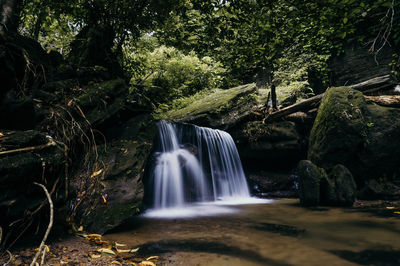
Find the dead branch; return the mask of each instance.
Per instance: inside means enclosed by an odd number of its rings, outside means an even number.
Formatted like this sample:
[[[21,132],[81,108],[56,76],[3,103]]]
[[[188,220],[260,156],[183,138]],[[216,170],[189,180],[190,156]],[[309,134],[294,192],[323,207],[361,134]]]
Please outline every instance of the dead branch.
[[[0,156],[3,155],[5,155],[15,153],[28,151],[39,150],[52,146],[56,146],[56,142],[51,138],[47,138],[49,139],[49,142],[45,144],[36,146],[27,147],[11,150],[4,151],[0,152]]]
[[[53,203],[50,195],[48,191],[44,185],[34,182],[34,184],[40,186],[44,191],[46,195],[49,202],[50,208],[50,217],[49,224],[41,243],[37,252],[33,260],[30,265],[31,266],[35,265],[37,259],[42,251],[48,236],[51,230],[53,224],[53,220],[54,212]],[[44,257],[42,257],[42,262],[44,261]]]
[[[387,107],[394,107],[399,108],[400,106],[400,96],[398,95],[382,95],[380,96],[365,96],[366,99],[370,100],[379,105]]]
[[[370,93],[387,87],[391,86],[395,84],[394,80],[392,79],[390,75],[383,75],[385,76],[381,76],[370,79],[363,82],[351,85],[349,87],[353,89],[361,91],[365,94],[366,93]]]
[[[301,111],[309,110],[320,104],[324,94],[320,94],[310,98],[303,101],[287,107],[279,110],[270,114],[270,115],[265,118],[265,122],[269,122],[283,117],[296,112]]]

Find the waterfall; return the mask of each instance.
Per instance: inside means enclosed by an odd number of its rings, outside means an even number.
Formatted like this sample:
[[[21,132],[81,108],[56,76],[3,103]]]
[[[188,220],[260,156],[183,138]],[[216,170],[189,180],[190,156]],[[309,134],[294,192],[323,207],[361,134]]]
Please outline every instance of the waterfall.
[[[180,207],[187,205],[189,203],[215,201],[223,199],[242,198],[249,198],[250,195],[246,180],[237,149],[233,140],[227,132],[208,128],[189,125],[173,124],[162,120],[158,123],[159,137],[159,148],[155,155],[156,158],[152,173],[153,199],[153,203],[154,209],[162,209]]]

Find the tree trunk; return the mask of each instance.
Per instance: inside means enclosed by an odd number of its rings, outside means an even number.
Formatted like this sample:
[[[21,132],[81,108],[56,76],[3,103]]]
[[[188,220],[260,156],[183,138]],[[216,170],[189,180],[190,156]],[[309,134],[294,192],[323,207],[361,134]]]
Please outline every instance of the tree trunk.
[[[8,32],[17,32],[18,27],[20,22],[20,14],[22,10],[22,6],[23,4],[22,0],[1,0],[0,19],[0,35],[4,35]]]

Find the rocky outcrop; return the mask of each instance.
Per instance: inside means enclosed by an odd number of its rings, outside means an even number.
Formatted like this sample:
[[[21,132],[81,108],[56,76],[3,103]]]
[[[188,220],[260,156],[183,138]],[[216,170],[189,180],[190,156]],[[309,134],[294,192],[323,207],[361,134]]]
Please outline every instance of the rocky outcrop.
[[[257,88],[255,84],[249,84],[225,90],[219,90],[204,97],[179,110],[173,110],[159,116],[160,119],[171,120],[177,122],[185,122],[194,124],[199,126],[203,126],[227,130],[241,122],[251,115],[258,105],[257,92]]]
[[[0,218],[0,225],[4,231],[4,237],[14,232],[16,233],[28,226],[30,218],[35,214],[42,203],[46,203],[45,195],[41,188],[32,184],[35,182],[45,184],[52,196],[54,201],[57,202],[54,192],[61,187],[64,182],[65,157],[62,147],[55,143],[52,138],[34,130],[20,131],[0,130]]]
[[[400,162],[400,113],[400,109],[380,106],[368,100],[359,92],[346,87],[329,88],[319,109],[317,117],[311,132],[308,157],[315,164],[328,170],[339,164],[346,166],[354,177],[360,189],[371,180],[380,180],[384,183],[389,182],[397,182]]]
[[[152,142],[157,130],[153,118],[149,115],[140,115],[125,122],[118,128],[113,128],[119,133],[111,141],[98,147],[97,150],[99,155],[98,162],[102,162],[89,172],[85,173],[83,168],[81,175],[82,179],[76,178],[73,185],[79,195],[76,200],[76,204],[80,203],[76,210],[76,215],[75,222],[91,232],[102,233],[117,226],[123,221],[138,213],[142,206],[142,202],[144,193],[144,187],[142,182],[146,161],[152,150]],[[96,184],[99,186],[91,188],[87,186],[90,184]],[[81,180],[86,180],[86,183],[82,183]]]
[[[304,151],[303,138],[299,133],[294,122],[285,121],[266,124],[261,121],[253,121],[244,124],[242,127],[232,132],[232,136],[236,141],[237,146],[243,162],[248,165],[250,164],[254,166],[258,165],[264,167],[255,167],[258,168],[271,169],[275,166],[290,165],[305,157]]]
[[[333,58],[330,63],[330,67],[332,70],[332,78],[336,86],[352,85],[358,83],[377,77],[391,74],[391,69],[390,64],[393,59],[394,50],[387,45],[377,54],[369,53],[369,47],[367,47],[354,44],[346,46],[342,54]]]

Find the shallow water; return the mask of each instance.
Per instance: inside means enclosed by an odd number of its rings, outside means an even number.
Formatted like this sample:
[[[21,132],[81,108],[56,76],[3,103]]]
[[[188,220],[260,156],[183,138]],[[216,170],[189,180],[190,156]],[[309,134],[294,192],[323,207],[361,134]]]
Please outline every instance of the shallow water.
[[[214,207],[222,208],[227,211],[214,216],[210,215],[187,218],[162,218],[136,217],[118,230],[106,235],[105,239],[127,244],[132,247],[140,247],[139,253],[143,256],[152,255],[160,255],[162,265],[361,265],[400,265],[400,219],[396,217],[379,217],[367,212],[362,212],[356,209],[336,208],[303,208],[298,205],[298,200],[292,199],[281,199],[268,204],[236,205],[219,205]]]

